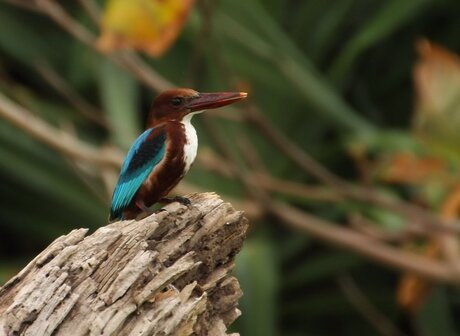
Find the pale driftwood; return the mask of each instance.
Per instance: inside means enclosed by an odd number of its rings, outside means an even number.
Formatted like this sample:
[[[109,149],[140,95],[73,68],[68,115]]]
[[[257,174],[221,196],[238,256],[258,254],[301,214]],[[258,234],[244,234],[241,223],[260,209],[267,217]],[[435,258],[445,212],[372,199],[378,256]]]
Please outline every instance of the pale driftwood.
[[[237,302],[242,294],[237,279],[230,274],[234,266],[234,257],[241,248],[248,224],[242,213],[234,210],[230,204],[224,202],[213,193],[191,195],[192,206],[188,208],[177,203],[170,204],[162,211],[139,221],[121,221],[102,227],[87,237],[87,229],[79,229],[57,239],[18,274],[0,289],[0,335],[218,335],[226,335],[227,326],[239,316]]]

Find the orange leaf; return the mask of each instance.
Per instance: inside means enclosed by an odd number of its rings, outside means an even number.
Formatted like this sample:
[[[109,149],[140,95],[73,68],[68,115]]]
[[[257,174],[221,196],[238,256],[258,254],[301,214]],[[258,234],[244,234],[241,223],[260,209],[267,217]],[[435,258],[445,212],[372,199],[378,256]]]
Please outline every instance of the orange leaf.
[[[421,308],[431,291],[432,287],[432,282],[416,274],[410,273],[405,273],[401,278],[398,285],[397,294],[397,300],[398,304],[411,313],[416,313]],[[429,241],[420,254],[429,259],[438,259],[441,253],[440,245],[438,240],[433,239]]]
[[[427,178],[439,175],[446,171],[446,164],[442,160],[432,157],[418,157],[411,153],[398,153],[390,158],[390,161],[387,167],[382,174],[382,180],[393,183],[397,183],[412,184],[424,182]]]
[[[399,283],[397,293],[397,300],[399,304],[409,312],[414,313],[420,309],[426,300],[432,288],[432,282],[423,277],[412,273],[405,273],[402,277]],[[445,249],[450,247],[450,253],[453,255],[452,259],[458,259],[458,242],[456,237],[447,237],[432,237],[428,243],[423,248],[420,254],[430,259],[439,259],[441,256],[441,252],[446,252]],[[446,219],[453,219],[458,218],[460,211],[460,184],[454,187],[447,196],[443,203],[441,210],[442,217]],[[443,251],[441,244],[449,244],[449,246],[445,246]]]
[[[442,215],[443,218],[448,219],[455,219],[459,217],[460,213],[460,184],[457,184],[450,192],[448,196],[444,202],[443,202],[441,211]]]
[[[157,57],[161,56],[171,45],[175,41],[183,26],[195,0],[109,0],[102,19],[102,34],[97,43],[99,50],[106,52],[110,52],[118,49],[129,48],[133,48],[144,51],[152,56]]]

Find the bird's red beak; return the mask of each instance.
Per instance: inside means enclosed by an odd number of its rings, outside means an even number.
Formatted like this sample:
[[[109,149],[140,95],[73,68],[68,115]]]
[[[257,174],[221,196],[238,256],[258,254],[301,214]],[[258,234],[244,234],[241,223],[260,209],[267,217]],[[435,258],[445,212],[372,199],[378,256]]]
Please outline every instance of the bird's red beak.
[[[243,92],[219,92],[215,93],[200,93],[197,97],[192,99],[188,102],[186,107],[192,112],[216,108],[231,104],[247,97],[247,93]]]

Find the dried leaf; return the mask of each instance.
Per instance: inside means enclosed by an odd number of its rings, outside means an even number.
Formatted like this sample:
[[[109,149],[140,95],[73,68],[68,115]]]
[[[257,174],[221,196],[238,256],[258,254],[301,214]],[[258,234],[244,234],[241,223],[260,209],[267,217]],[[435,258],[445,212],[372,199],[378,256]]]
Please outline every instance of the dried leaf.
[[[432,283],[425,278],[424,278],[412,273],[405,273],[400,280],[397,291],[397,301],[399,305],[411,313],[416,313],[421,307],[430,293],[432,288]],[[418,253],[430,259],[435,259],[439,258],[441,250],[439,241],[433,239]]]
[[[405,273],[401,279],[398,287],[397,296],[397,300],[400,305],[408,311],[415,314],[421,307],[430,293],[432,288],[432,282],[427,279],[411,273]],[[439,259],[442,253],[447,254],[449,259],[453,261],[457,260],[460,252],[457,237],[453,236],[440,235],[432,238],[423,248],[420,254],[430,259]],[[445,219],[453,219],[458,218],[460,211],[460,185],[456,185],[450,192],[443,203],[441,210],[441,216]]]
[[[441,47],[426,40],[422,40],[417,43],[417,50],[420,58],[414,69],[414,82],[416,93],[416,108],[413,125],[415,130],[424,137],[437,142],[446,142],[457,147],[460,142],[460,132],[457,131],[460,127],[460,57]]]
[[[387,182],[393,183],[412,184],[427,182],[425,181],[432,177],[438,178],[441,175],[446,171],[446,163],[439,158],[429,157],[419,157],[412,153],[403,152],[405,153],[397,153],[389,158],[390,162],[387,165],[386,169],[384,169],[381,175],[381,179]]]
[[[175,41],[183,26],[187,18],[194,1],[195,0],[109,0],[102,19],[102,34],[97,43],[99,49],[105,52],[110,52],[118,49],[133,48],[144,51],[152,56],[157,57],[161,56],[171,45]]]

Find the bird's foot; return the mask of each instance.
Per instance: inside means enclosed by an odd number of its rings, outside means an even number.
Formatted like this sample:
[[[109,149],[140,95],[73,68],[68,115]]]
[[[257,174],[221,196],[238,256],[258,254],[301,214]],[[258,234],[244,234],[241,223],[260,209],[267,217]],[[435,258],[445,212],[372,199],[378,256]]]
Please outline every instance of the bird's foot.
[[[164,197],[159,200],[159,202],[167,204],[175,202],[179,202],[179,203],[188,207],[190,207],[192,203],[188,198],[181,196],[175,196],[173,197]]]
[[[148,216],[154,213],[155,212],[148,207],[142,202],[136,202],[136,206],[141,210],[147,214]]]

